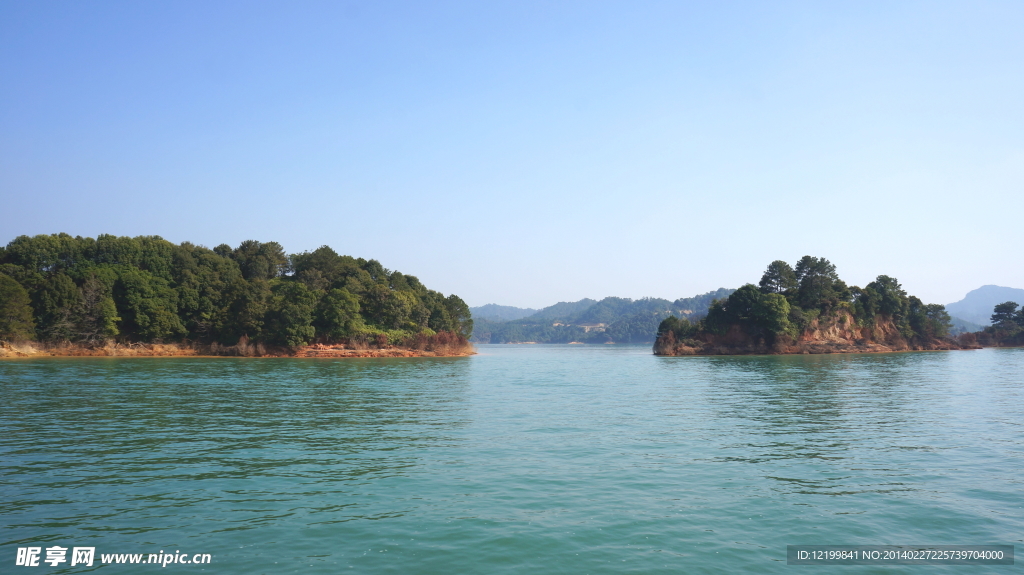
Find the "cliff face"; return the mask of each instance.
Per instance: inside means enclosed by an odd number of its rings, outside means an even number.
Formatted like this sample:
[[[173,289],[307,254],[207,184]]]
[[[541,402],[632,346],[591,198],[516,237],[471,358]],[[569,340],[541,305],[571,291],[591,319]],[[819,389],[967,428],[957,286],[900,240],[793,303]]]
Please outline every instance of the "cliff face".
[[[702,333],[693,339],[677,340],[674,333],[670,332],[656,340],[654,351],[656,355],[732,355],[755,354],[808,354],[886,352],[920,350],[943,350],[966,349],[962,345],[951,339],[935,339],[928,341],[909,341],[903,337],[890,318],[878,316],[871,325],[860,327],[848,311],[840,311],[827,317],[812,320],[798,337],[781,336],[775,337],[753,337],[737,324],[721,335]]]

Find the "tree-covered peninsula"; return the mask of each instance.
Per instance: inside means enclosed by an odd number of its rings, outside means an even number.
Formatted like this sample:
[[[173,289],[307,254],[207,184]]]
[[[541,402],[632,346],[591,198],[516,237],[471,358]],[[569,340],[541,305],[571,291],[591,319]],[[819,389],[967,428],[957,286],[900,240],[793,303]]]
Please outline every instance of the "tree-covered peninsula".
[[[251,355],[273,354],[306,346],[364,349],[397,346],[412,349],[467,349],[473,325],[468,306],[456,295],[446,296],[423,285],[416,277],[384,268],[378,261],[340,255],[329,247],[290,255],[276,242],[245,241],[235,248],[223,244],[211,249],[186,242],[176,245],[157,236],[123,237],[101,235],[95,239],[56,234],[18,237],[0,250],[0,339],[9,342],[35,341],[50,346],[125,346],[174,343],[201,348],[206,352]]]
[[[659,355],[682,355],[768,353],[818,353],[944,349],[960,349],[963,345],[949,337],[950,319],[942,305],[924,303],[917,297],[908,295],[895,278],[881,275],[864,287],[850,286],[838,277],[835,266],[823,258],[804,256],[793,266],[780,260],[770,263],[758,285],[746,284],[729,296],[712,303],[705,318],[697,321],[669,317],[661,323],[653,350]]]

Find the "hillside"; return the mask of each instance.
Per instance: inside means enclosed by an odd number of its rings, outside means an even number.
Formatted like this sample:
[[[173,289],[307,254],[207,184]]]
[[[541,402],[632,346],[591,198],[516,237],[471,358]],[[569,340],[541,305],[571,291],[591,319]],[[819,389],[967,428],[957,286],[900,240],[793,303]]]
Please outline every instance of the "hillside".
[[[958,317],[950,316],[950,335],[954,336],[958,336],[965,333],[970,333],[982,331],[985,327],[985,326],[964,320]]]
[[[723,288],[703,295],[671,301],[659,298],[646,298],[634,300],[628,298],[608,297],[598,301],[589,298],[574,302],[561,302],[545,308],[530,316],[512,321],[500,322],[477,318],[474,325],[474,341],[481,343],[519,343],[523,342],[544,343],[650,343],[654,341],[660,321],[674,314],[696,318],[706,313],[713,299],[727,297],[733,290]]]
[[[526,318],[533,321],[552,320],[563,320],[577,316],[597,303],[597,301],[589,298],[585,298],[575,302],[560,302],[542,309],[536,313]]]
[[[953,316],[981,326],[987,326],[991,324],[991,316],[995,305],[1009,301],[1024,305],[1024,289],[1013,288],[993,285],[985,285],[968,293],[962,300],[945,306],[948,313]]]
[[[523,318],[537,313],[538,310],[530,308],[522,308],[492,304],[494,303],[476,307],[471,307],[470,311],[474,319],[481,319],[498,322],[510,321]]]

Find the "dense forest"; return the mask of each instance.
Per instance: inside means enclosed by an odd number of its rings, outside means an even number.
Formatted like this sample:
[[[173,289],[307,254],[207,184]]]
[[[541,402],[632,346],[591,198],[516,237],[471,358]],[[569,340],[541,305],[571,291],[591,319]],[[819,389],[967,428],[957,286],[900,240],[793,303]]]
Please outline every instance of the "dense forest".
[[[858,339],[870,339],[870,332],[859,333],[857,329],[875,328],[879,319],[892,331],[886,337],[898,337],[911,344],[922,344],[948,338],[951,319],[941,304],[925,304],[917,297],[908,295],[895,278],[881,275],[863,288],[848,285],[838,277],[835,266],[824,258],[805,256],[793,266],[780,260],[770,263],[758,285],[746,284],[727,297],[712,303],[705,318],[695,322],[670,316],[661,323],[656,351],[683,341],[689,347],[700,349],[717,336],[724,336],[732,330],[745,341],[759,342],[767,346],[792,342],[808,329],[845,322],[851,318],[856,325],[843,324],[842,328]]]
[[[733,290],[723,288],[715,291],[689,298],[681,298],[673,301],[657,298],[646,298],[634,300],[628,298],[608,297],[598,301],[589,298],[574,302],[561,302],[543,309],[525,318],[504,322],[476,319],[474,341],[484,343],[517,343],[524,342],[547,343],[650,343],[654,341],[659,326],[663,319],[675,314],[687,317],[699,317],[704,315],[713,300],[728,296]]]
[[[242,340],[289,347],[356,339],[382,345],[402,345],[444,332],[461,339],[471,336],[473,325],[468,306],[456,295],[445,296],[424,286],[416,277],[385,269],[378,261],[339,255],[327,245],[314,251],[288,255],[279,243],[248,240],[234,248],[223,244],[211,249],[186,242],[176,245],[157,236],[123,237],[101,235],[95,239],[58,234],[18,237],[0,250],[0,339],[95,344],[106,341],[131,342],[201,342],[229,345]]]

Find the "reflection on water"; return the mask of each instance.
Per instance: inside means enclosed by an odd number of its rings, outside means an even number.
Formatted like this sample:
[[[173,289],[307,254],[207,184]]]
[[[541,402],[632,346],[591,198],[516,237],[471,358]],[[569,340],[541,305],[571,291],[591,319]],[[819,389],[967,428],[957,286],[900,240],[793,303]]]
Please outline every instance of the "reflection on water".
[[[887,493],[926,490],[930,484],[914,480],[939,468],[947,469],[962,457],[963,440],[956,432],[956,427],[973,428],[976,423],[954,407],[974,393],[972,388],[955,385],[959,367],[952,354],[916,354],[804,356],[767,356],[707,359],[690,372],[700,381],[717,431],[708,434],[719,450],[714,460],[750,463],[762,477],[776,482],[773,491],[807,495],[853,495],[866,492]],[[676,369],[675,365],[665,364],[662,369]]]
[[[1016,543],[1024,532],[1024,492],[1019,472],[1024,466],[1024,350],[861,355],[655,358],[645,346],[481,346],[481,355],[468,358],[334,360],[246,359],[80,359],[0,362],[0,416],[1,562],[11,561],[19,543],[94,545],[103,552],[154,552],[168,547],[214,553],[218,572],[503,573],[574,573],[785,572],[786,544]]]

